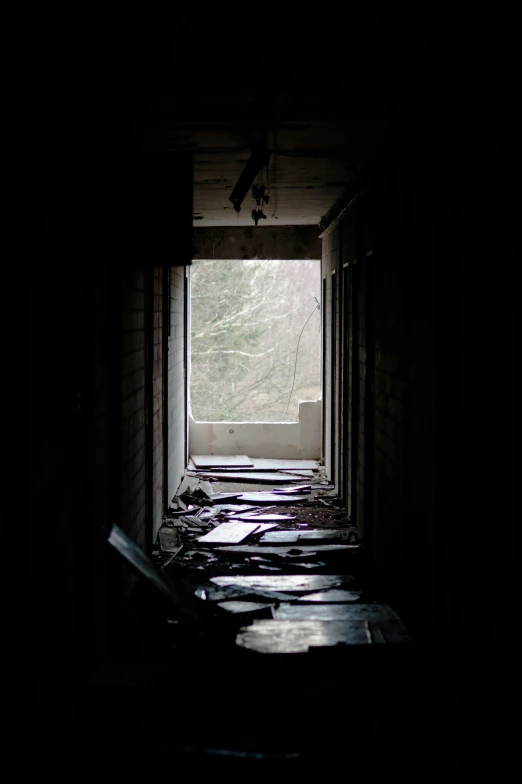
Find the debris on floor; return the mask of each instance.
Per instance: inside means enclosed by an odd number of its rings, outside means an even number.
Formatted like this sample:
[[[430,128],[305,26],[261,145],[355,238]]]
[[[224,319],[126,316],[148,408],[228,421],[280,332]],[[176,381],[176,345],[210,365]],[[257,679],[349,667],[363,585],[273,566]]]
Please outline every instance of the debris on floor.
[[[170,553],[178,551],[180,546],[179,537],[176,528],[170,528],[164,527],[160,530],[159,535],[160,547],[163,552]]]
[[[330,587],[336,587],[351,579],[350,575],[278,575],[274,576],[256,575],[227,575],[211,577],[211,581],[220,586],[225,586],[249,588],[263,588],[276,591],[289,592],[302,592],[315,591]]]
[[[258,612],[261,610],[270,609],[273,605],[269,603],[260,603],[248,601],[232,601],[219,602],[217,606],[227,611],[235,614],[238,613],[251,613]]]
[[[255,519],[265,521],[270,521],[278,523],[283,521],[295,519],[296,515],[268,514],[264,514],[248,513],[250,514],[245,514],[235,515],[236,519],[244,520],[246,521]]]
[[[273,610],[273,617],[278,620],[336,620],[359,621],[398,621],[396,614],[384,605],[351,603],[347,604],[328,604],[316,603],[316,605],[295,605],[283,604]]]
[[[232,523],[223,523],[197,540],[201,543],[236,543],[242,541],[259,527],[257,523],[234,522]]]
[[[304,620],[288,620],[284,621],[272,620],[256,620],[248,627],[244,627],[235,640],[238,645],[260,653],[276,654],[281,653],[306,653],[312,647],[328,647],[342,644],[357,645],[366,644],[370,642],[366,623],[359,621],[354,622],[338,621]]]
[[[325,478],[324,471],[315,460],[272,460],[237,456],[192,455],[187,470],[173,498],[158,535],[153,566],[155,584],[189,615],[203,608],[204,627],[209,629],[208,618],[222,625],[234,649],[267,653],[301,653],[313,649],[344,645],[392,644],[409,642],[408,633],[393,610],[375,597],[370,587],[361,581],[364,548],[333,486]],[[257,489],[260,484],[269,485],[266,490]]]
[[[276,484],[278,483],[285,484],[293,480],[301,482],[303,477],[287,473],[284,475],[275,473],[259,472],[247,472],[241,473],[237,472],[205,471],[195,473],[190,473],[189,476],[207,479],[216,479],[222,481],[241,481],[266,484]]]
[[[341,589],[329,589],[331,590],[322,591],[309,594],[299,597],[298,601],[301,603],[308,602],[324,602],[328,603],[345,602],[355,602],[360,600],[362,596],[362,591],[357,591]]]
[[[253,492],[251,493],[243,493],[238,496],[243,502],[276,504],[289,503],[294,503],[307,500],[307,495],[287,495],[275,493],[264,492]]]
[[[273,492],[278,494],[281,493],[283,494],[288,493],[309,493],[311,490],[311,485],[298,485],[300,486],[274,489]]]
[[[340,541],[349,540],[349,531],[332,530],[304,530],[302,531],[274,531],[267,533],[262,537],[261,542],[275,544],[287,544],[312,540],[336,540]],[[352,545],[353,549],[358,549],[359,545]]]
[[[238,553],[247,555],[252,554],[275,555],[279,557],[291,556],[296,557],[302,557],[308,555],[314,555],[320,552],[322,556],[326,553],[336,553],[340,551],[344,554],[348,551],[352,549],[349,545],[341,545],[333,544],[325,545],[303,546],[298,549],[278,546],[265,546],[261,545],[243,545],[223,547],[216,548],[220,552]]]
[[[245,467],[252,468],[254,464],[246,455],[221,456],[219,455],[191,455],[191,460],[195,468],[237,467]]]
[[[203,455],[198,456],[191,455],[187,465],[188,470],[195,470],[208,468],[225,469],[230,469],[245,468],[250,471],[254,470],[267,471],[303,471],[312,473],[320,468],[319,460],[288,459],[250,458],[246,456],[225,456]]]

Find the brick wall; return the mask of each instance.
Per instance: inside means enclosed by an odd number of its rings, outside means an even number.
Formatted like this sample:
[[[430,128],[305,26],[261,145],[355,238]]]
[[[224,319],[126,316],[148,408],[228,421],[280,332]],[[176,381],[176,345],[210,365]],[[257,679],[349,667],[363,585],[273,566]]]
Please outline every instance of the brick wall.
[[[146,443],[146,293],[147,278],[145,269],[127,270],[122,276],[121,297],[122,358],[121,363],[121,500],[120,525],[140,546],[146,547],[146,470],[145,465]]]
[[[121,484],[122,491],[121,524],[130,536],[147,549],[151,545],[147,540],[148,534],[154,542],[164,514],[164,504],[171,499],[181,479],[185,466],[185,267],[173,267],[170,271],[170,302],[164,302],[164,270],[155,267],[152,271],[134,270],[125,273],[122,291],[122,405]],[[168,486],[164,487],[165,447],[164,441],[165,429],[164,414],[165,394],[168,394]],[[170,319],[170,335],[164,333],[163,315]],[[168,357],[164,358],[164,338],[168,345]],[[151,457],[150,474],[147,459],[149,444]],[[168,376],[165,384],[164,375],[165,358]],[[146,429],[150,411],[150,432]],[[148,497],[150,492],[151,499],[148,512]],[[146,324],[150,324],[150,334]]]
[[[164,511],[164,441],[163,437],[164,411],[163,358],[163,269],[155,267],[152,272],[152,368],[151,408],[152,430],[152,475],[151,479],[152,487],[152,540],[155,541],[161,524]]]

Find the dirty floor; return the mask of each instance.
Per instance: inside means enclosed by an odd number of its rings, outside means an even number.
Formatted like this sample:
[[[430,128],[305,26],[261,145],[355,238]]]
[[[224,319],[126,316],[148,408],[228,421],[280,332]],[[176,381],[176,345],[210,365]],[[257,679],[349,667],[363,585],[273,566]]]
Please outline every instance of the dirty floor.
[[[140,575],[111,654],[91,679],[86,705],[86,719],[102,752],[116,756],[125,748],[159,751],[199,763],[201,771],[252,768],[259,764],[297,771],[327,764],[350,774],[379,775],[443,772],[454,767],[458,755],[451,729],[459,717],[455,693],[433,670],[430,653],[417,644],[385,596],[378,595],[368,576],[365,542],[360,542],[335,491],[318,465],[295,474],[275,471],[284,481],[214,477],[219,468],[197,470],[190,466],[171,504],[150,559],[115,529],[111,544]]]

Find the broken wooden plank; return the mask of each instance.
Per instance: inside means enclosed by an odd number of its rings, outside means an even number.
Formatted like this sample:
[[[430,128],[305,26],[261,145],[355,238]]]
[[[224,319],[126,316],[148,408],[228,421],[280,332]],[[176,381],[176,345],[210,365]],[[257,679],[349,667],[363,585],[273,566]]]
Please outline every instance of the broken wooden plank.
[[[238,519],[248,521],[260,520],[261,521],[272,521],[277,523],[283,521],[291,520],[295,519],[296,515],[270,514],[258,514],[251,513],[247,514],[239,514],[234,516],[234,519]]]
[[[349,537],[349,532],[341,529],[335,530],[322,530],[292,530],[278,531],[266,533],[260,540],[262,543],[279,544],[288,544],[307,541],[322,541],[329,540],[348,541]],[[360,549],[360,545],[346,545],[353,551]]]
[[[184,475],[178,487],[174,497],[176,503],[179,505],[179,497],[186,495],[192,495],[196,490],[198,486],[199,482],[198,478],[186,475]]]
[[[154,563],[138,545],[121,529],[113,524],[108,541],[131,565],[151,582],[157,589],[171,600],[175,605],[191,622],[200,627],[205,625],[205,618],[196,609],[196,603],[194,597],[188,593],[184,585],[178,580],[171,579],[165,571],[160,571]]]
[[[312,470],[308,470],[292,469],[290,474],[290,469],[279,469],[284,471],[285,475],[292,476],[296,476],[300,478],[308,478],[312,479],[317,474]]]
[[[387,606],[378,604],[360,604],[356,603],[346,604],[301,604],[297,605],[283,604],[272,610],[273,618],[280,620],[313,620],[334,621],[338,620],[353,621],[367,621],[378,622],[394,620],[399,620],[396,614]]]
[[[212,502],[214,505],[218,504],[222,501],[231,503],[235,500],[239,498],[243,495],[240,491],[236,492],[222,493],[217,493],[213,494],[212,498]]]
[[[253,458],[248,457],[252,464],[243,466],[216,465],[209,467],[222,471],[262,471],[269,472],[278,471],[291,472],[301,476],[310,477],[317,476],[318,465],[316,461],[281,459]],[[204,467],[198,468],[190,457],[187,466],[187,470],[200,472],[207,469]]]
[[[218,543],[227,544],[238,543],[242,541],[259,527],[257,523],[234,522],[227,522],[218,526],[208,533],[198,539],[199,543]]]
[[[343,603],[348,602],[354,602],[359,601],[362,595],[362,591],[353,591],[342,589],[334,588],[332,589],[313,593],[299,597],[297,601],[300,603],[313,602],[317,602],[334,603],[339,602]]]
[[[278,591],[273,591],[262,588],[241,588],[229,586],[223,586],[219,587],[211,584],[206,584],[195,589],[195,594],[198,598],[213,602],[233,599],[240,597],[254,597],[248,600],[260,598],[273,600],[278,602],[294,600],[296,597],[291,594]]]
[[[275,493],[311,493],[311,485],[300,485],[295,487],[277,488],[272,491]]]
[[[214,504],[213,509],[216,509],[220,512],[234,512],[234,520],[242,520],[243,516],[254,515],[256,509],[260,508],[254,504]]]
[[[170,517],[184,516],[187,512],[191,512],[197,509],[195,506],[189,504],[186,509],[179,509],[171,507],[167,512],[167,516]]]
[[[273,528],[277,527],[277,523],[260,523],[257,528],[255,532],[256,535],[269,530]],[[254,520],[251,521],[254,522]]]
[[[207,527],[208,523],[208,518],[201,518],[194,515],[187,515],[181,519],[192,525],[203,528]]]
[[[250,458],[256,470],[274,471],[285,470],[312,470],[320,468],[318,460],[286,459],[258,458]]]
[[[310,647],[328,647],[340,644],[355,645],[366,645],[371,642],[367,630],[366,624],[360,620],[355,622],[310,620],[299,621],[271,620],[255,620],[251,625],[242,629],[236,638],[236,645],[262,653],[306,653]]]
[[[209,498],[213,497],[213,491],[210,482],[206,481],[202,481],[200,480],[197,488],[194,495],[198,497],[205,496]]]
[[[166,569],[164,568],[168,566],[178,557],[179,557],[184,549],[185,546],[186,545],[182,544],[173,552],[165,563],[161,564],[161,569]]]
[[[229,471],[225,472],[217,471],[200,471],[196,474],[189,474],[189,476],[195,476],[207,479],[211,478],[221,481],[235,481],[267,484],[271,485],[276,484],[286,484],[293,479],[297,482],[301,481],[301,476],[283,475],[275,473],[259,472],[241,472]]]
[[[290,593],[299,593],[316,591],[339,586],[348,581],[352,580],[352,576],[338,575],[278,575],[274,576],[264,575],[224,575],[212,577],[210,581],[221,587],[264,589]]]
[[[211,506],[202,508],[201,513],[197,515],[201,519],[207,519],[215,516],[222,512],[225,513],[230,512],[234,512],[234,519],[240,519],[236,512],[240,512],[252,514],[256,510],[260,508],[259,506],[248,504],[236,504],[226,503],[224,504],[214,504]]]
[[[296,548],[283,547],[279,546],[243,545],[233,545],[216,548],[220,551],[250,555],[264,554],[277,555],[283,557],[289,555],[293,555]],[[318,552],[322,554],[330,552],[333,553],[349,549],[349,545],[342,545],[334,544],[320,545],[300,546],[294,557],[305,557]]]
[[[237,601],[232,600],[228,601],[219,602],[217,606],[233,614],[252,613],[258,612],[272,607],[273,605],[269,603],[263,603],[237,600]]]
[[[293,504],[300,501],[307,500],[307,495],[285,495],[273,493],[253,492],[251,493],[242,493],[239,497],[242,502],[263,503],[276,504],[289,503]]]
[[[253,462],[245,455],[233,455],[229,456],[219,455],[192,455],[190,456],[195,468],[215,468],[223,466],[224,467],[253,467]]]

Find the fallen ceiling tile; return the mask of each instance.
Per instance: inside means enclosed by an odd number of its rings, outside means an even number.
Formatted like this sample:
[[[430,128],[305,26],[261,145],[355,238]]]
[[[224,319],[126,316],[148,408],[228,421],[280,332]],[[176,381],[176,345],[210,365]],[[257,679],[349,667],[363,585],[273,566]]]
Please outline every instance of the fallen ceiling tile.
[[[274,490],[274,493],[307,493],[311,492],[311,485],[302,485],[295,487],[279,488]]]
[[[220,543],[224,544],[231,543],[239,543],[252,533],[257,530],[259,526],[255,523],[235,522],[222,523],[211,531],[203,536],[198,538],[198,542],[203,543]]]
[[[284,459],[252,458],[250,458],[256,470],[311,470],[319,468],[319,462],[316,460]]]
[[[328,603],[343,602],[354,602],[359,601],[362,595],[362,591],[351,591],[343,589],[338,589],[334,588],[326,591],[322,591],[313,593],[299,597],[298,600],[300,603],[311,602],[323,602]]]
[[[302,477],[290,475],[283,475],[275,473],[261,472],[252,472],[246,471],[242,473],[233,471],[221,472],[223,471],[201,471],[193,476],[202,477],[207,479],[212,478],[222,481],[241,481],[253,483],[259,483],[271,485],[279,483],[286,484],[293,479],[296,481],[300,481]],[[294,486],[289,490],[294,493]]]
[[[280,620],[315,620],[334,621],[338,620],[355,621],[370,621],[374,622],[398,620],[396,614],[388,607],[377,604],[325,604],[320,603],[315,605],[309,604],[292,605],[285,604],[273,609],[273,618]]]
[[[278,546],[266,547],[259,545],[233,545],[216,548],[219,550],[234,553],[255,554],[271,554],[283,557],[288,555],[293,556],[295,548],[284,547]],[[294,557],[304,556],[319,552],[323,554],[330,552],[333,553],[349,549],[349,545],[339,545],[335,544],[325,545],[300,546]]]
[[[231,456],[215,455],[191,455],[191,460],[196,468],[214,468],[223,466],[224,467],[253,467],[253,462],[245,455],[235,455]]]
[[[198,517],[194,515],[186,515],[183,519],[184,521],[188,521],[191,525],[195,525],[199,527],[206,527],[208,524],[208,517]]]
[[[178,497],[184,495],[192,495],[196,490],[198,486],[199,482],[198,478],[184,475],[176,492],[175,497],[177,503],[179,504]]]
[[[213,602],[233,599],[241,597],[243,599],[248,596],[251,601],[258,598],[274,600],[278,602],[287,601],[293,601],[296,597],[291,594],[278,591],[274,591],[264,588],[251,588],[253,587],[242,588],[230,586],[223,586],[219,587],[212,584],[206,584],[195,590],[195,595],[199,598]]]
[[[349,535],[349,531],[337,530],[290,530],[270,532],[265,534],[260,540],[262,543],[283,544],[289,544],[303,541],[314,540],[331,540],[348,541]],[[360,549],[360,545],[346,545],[346,547],[354,551]]]
[[[237,645],[262,653],[306,653],[310,647],[328,647],[340,644],[357,645],[370,643],[365,622],[327,621],[314,620],[302,621],[267,620],[254,621],[249,627],[243,628],[236,638]]]
[[[256,520],[280,522],[280,521],[291,520],[295,519],[296,515],[270,514],[255,514],[251,513],[247,514],[235,515],[235,519],[238,519],[252,521]]]
[[[277,527],[277,523],[260,523],[257,528],[255,532],[256,535],[262,532],[264,532],[276,527]]]
[[[261,603],[245,601],[232,601],[225,601],[218,603],[218,606],[225,610],[234,614],[241,613],[248,613],[257,612],[272,607],[272,604],[266,603]]]
[[[212,496],[212,500],[215,505],[215,502],[224,501],[228,501],[232,502],[233,500],[238,498],[243,495],[241,492],[234,492],[232,493],[217,493]]]
[[[278,504],[283,503],[295,503],[299,501],[307,500],[307,496],[303,495],[298,495],[290,496],[274,493],[264,493],[260,492],[258,493],[255,492],[251,493],[244,493],[239,496],[241,500],[245,502]]]
[[[225,575],[212,577],[210,581],[221,587],[265,589],[276,591],[294,593],[309,592],[339,586],[353,578],[351,576],[337,575],[283,575],[279,576],[257,575]]]
[[[201,519],[205,519],[212,516],[212,517],[221,512],[241,512],[245,513],[248,511],[252,514],[254,510],[258,508],[254,505],[242,504],[213,504],[213,507],[208,507],[199,515]],[[234,514],[234,519],[243,519],[244,515]]]
[[[187,512],[191,512],[197,508],[193,505],[189,504],[186,509],[176,509],[172,507],[168,509],[167,516],[168,517],[184,516]]]
[[[289,472],[289,469],[278,469],[285,472],[288,476],[296,476],[300,478],[314,478],[314,470],[306,470],[292,469],[292,473]]]

